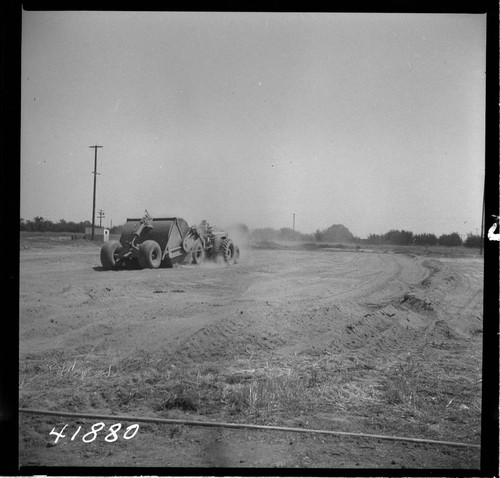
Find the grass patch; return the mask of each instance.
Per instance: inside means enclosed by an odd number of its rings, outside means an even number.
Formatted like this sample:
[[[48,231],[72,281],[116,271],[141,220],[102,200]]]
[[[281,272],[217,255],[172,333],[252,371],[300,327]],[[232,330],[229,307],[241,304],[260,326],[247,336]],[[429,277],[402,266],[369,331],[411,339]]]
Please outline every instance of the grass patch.
[[[420,373],[413,360],[410,357],[405,363],[397,365],[390,375],[385,380],[385,398],[387,403],[401,407],[414,412],[421,406],[421,400],[419,394],[419,377]]]
[[[431,364],[408,357],[405,361],[389,369],[383,382],[383,396],[381,402],[386,409],[389,404],[395,417],[408,425],[416,426],[420,430],[427,435],[431,431],[436,433],[441,437],[458,433],[465,437],[470,435],[469,440],[479,439],[481,408],[481,385],[479,381],[471,378],[470,370],[457,374],[457,366],[453,362],[445,361]],[[376,406],[373,410],[381,408]]]
[[[373,369],[372,360],[325,353],[321,356],[306,354],[267,360],[251,357],[193,365],[169,361],[167,357],[142,352],[111,364],[88,354],[70,359],[59,356],[47,356],[42,360],[29,357],[24,370],[25,384],[20,387],[21,406],[28,407],[45,403],[52,409],[87,411],[109,409],[117,413],[131,413],[139,411],[144,414],[166,418],[182,418],[188,415],[204,416],[213,420],[274,425],[293,422],[302,415],[316,418],[321,414],[332,417],[372,417],[367,432],[385,432],[388,425],[393,431],[450,438],[456,431],[474,440],[480,432],[480,384],[466,367],[457,369],[448,358],[431,363],[409,356],[404,360],[388,367]],[[316,421],[318,428],[338,427],[340,422]]]
[[[86,353],[67,358],[60,352],[44,354],[40,357],[27,356],[21,361],[19,373],[19,389],[22,390],[38,380],[49,381],[55,384],[62,382],[74,383],[112,377],[116,371],[112,360],[105,354],[93,354],[95,347]]]
[[[128,369],[128,384],[143,384],[143,393],[146,388],[150,388],[150,394],[147,399],[154,411],[161,412],[177,410],[221,417],[238,415],[243,419],[250,417],[271,423],[280,418],[292,418],[304,412],[328,411],[344,411],[368,401],[377,401],[381,391],[372,384],[354,380],[354,375],[359,374],[360,364],[339,367],[339,357],[328,355],[321,358],[307,356],[297,357],[289,363],[247,359],[241,359],[229,364],[219,363],[208,363],[192,367],[188,367],[160,362],[149,362],[149,366],[143,366],[141,370],[131,370],[131,363],[117,365],[118,370]]]

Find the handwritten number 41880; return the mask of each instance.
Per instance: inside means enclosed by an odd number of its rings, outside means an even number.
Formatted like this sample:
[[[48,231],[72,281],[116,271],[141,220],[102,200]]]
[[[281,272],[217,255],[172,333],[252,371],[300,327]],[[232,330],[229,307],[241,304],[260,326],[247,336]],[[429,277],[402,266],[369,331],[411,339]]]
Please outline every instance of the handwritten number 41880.
[[[89,443],[93,441],[97,438],[97,433],[103,430],[106,425],[102,422],[92,424],[91,431],[83,435],[82,442]],[[108,442],[114,442],[119,438],[118,433],[122,427],[121,423],[115,423],[109,427],[108,432],[104,439]],[[126,440],[132,439],[137,433],[139,429],[139,425],[137,423],[126,428],[122,438]],[[55,426],[49,434],[56,436],[54,443],[57,444],[59,440],[66,437],[63,433],[68,426],[67,423],[60,432],[57,432]],[[75,433],[71,437],[71,442],[75,439],[79,433],[82,427],[80,425]]]

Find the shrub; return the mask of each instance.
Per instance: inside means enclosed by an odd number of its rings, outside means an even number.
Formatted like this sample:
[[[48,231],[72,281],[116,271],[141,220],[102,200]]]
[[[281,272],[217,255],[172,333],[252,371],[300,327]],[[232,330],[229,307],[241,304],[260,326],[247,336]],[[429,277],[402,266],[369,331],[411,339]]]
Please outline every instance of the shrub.
[[[340,224],[336,224],[329,227],[329,228],[321,230],[318,229],[314,234],[315,240],[319,242],[353,242],[354,238],[353,234],[344,225]]]
[[[437,244],[438,242],[438,238],[433,234],[423,233],[425,234],[419,234],[414,236],[413,240],[415,245],[424,245],[432,246]]]
[[[391,230],[386,233],[383,237],[385,243],[397,245],[408,245],[412,243],[413,239],[413,232],[409,231],[401,230],[402,231],[396,230]]]
[[[367,243],[371,244],[378,245],[382,244],[383,238],[381,235],[374,234],[370,234],[367,239]]]
[[[440,236],[438,241],[440,246],[448,246],[452,247],[457,246],[461,246],[462,244],[462,240],[459,234],[455,232],[448,234],[449,235],[444,234]]]
[[[463,245],[466,247],[471,248],[480,248],[482,243],[482,239],[480,235],[475,235],[471,233],[468,233]]]

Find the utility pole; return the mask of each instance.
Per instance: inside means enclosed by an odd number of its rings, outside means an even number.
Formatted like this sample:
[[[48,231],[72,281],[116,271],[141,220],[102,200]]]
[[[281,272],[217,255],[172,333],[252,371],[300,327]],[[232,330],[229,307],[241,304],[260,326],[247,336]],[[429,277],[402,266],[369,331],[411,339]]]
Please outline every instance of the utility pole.
[[[101,208],[98,213],[98,215],[100,222],[99,227],[102,227],[102,218],[106,217],[105,216],[105,214],[103,210]]]
[[[482,257],[483,251],[483,247],[484,229],[484,225],[485,205],[485,192],[486,184],[485,182],[483,189],[483,195],[482,210],[481,225],[481,229],[480,248],[480,254]]]
[[[100,146],[96,145],[94,146],[89,146],[90,148],[94,148],[95,152],[95,156],[94,169],[93,173],[94,175],[93,199],[92,221],[92,231],[91,240],[94,240],[95,220],[95,213],[96,191],[96,179],[97,171],[97,148],[101,148],[104,146]]]
[[[293,231],[295,231],[295,218],[296,214],[294,212],[293,214]]]

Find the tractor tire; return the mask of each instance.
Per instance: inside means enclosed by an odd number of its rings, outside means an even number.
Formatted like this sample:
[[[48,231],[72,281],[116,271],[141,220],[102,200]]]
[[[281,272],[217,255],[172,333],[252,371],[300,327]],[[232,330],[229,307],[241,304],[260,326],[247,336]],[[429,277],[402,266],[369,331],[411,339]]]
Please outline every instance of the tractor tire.
[[[139,264],[142,268],[146,268],[155,269],[160,267],[162,259],[161,254],[161,249],[159,245],[156,241],[151,240],[147,240],[142,243],[139,248],[139,252],[138,256]]]
[[[219,237],[215,237],[214,239],[214,243],[212,251],[212,256],[213,258],[217,258],[217,256],[221,247],[223,240]]]
[[[122,247],[121,243],[117,241],[106,242],[101,248],[100,257],[103,268],[109,270],[117,268],[118,264],[117,265],[117,260],[120,251]]]
[[[239,263],[240,255],[240,251],[239,246],[235,246],[234,260],[234,264],[238,264]]]
[[[231,239],[225,239],[222,243],[221,247],[220,248],[220,253],[224,261],[227,265],[231,265],[234,264],[235,256],[235,247]]]
[[[192,263],[198,265],[202,264],[205,256],[205,252],[203,248],[202,244],[200,240],[197,240],[193,248],[192,255]]]

